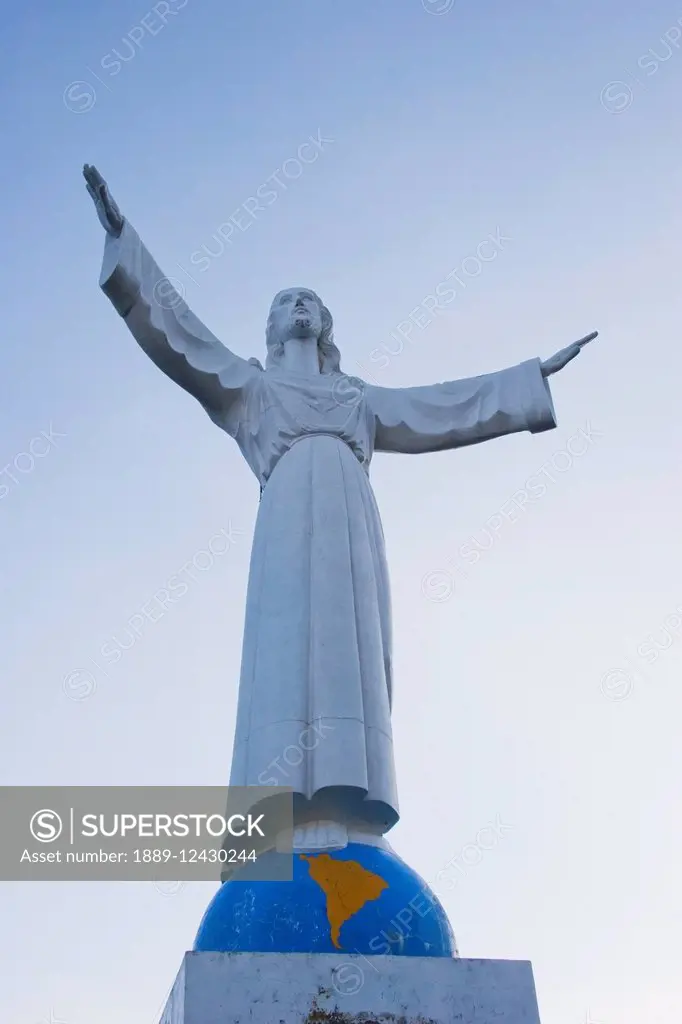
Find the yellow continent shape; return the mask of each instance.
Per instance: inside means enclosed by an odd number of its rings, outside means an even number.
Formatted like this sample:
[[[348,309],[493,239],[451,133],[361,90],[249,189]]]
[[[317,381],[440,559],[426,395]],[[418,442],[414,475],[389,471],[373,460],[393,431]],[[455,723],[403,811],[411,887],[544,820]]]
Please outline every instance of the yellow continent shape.
[[[327,915],[331,928],[331,939],[337,949],[342,949],[339,939],[341,926],[363,907],[367,902],[377,899],[388,886],[387,882],[355,861],[349,860],[336,860],[328,854],[320,854],[312,856],[300,854],[301,859],[308,862],[310,876],[322,889],[326,897]]]

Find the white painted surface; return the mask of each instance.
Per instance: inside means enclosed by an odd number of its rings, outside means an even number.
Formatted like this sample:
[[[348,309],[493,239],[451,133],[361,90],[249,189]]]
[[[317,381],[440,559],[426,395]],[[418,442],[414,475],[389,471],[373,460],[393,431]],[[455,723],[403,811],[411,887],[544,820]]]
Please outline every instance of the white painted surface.
[[[496,373],[424,387],[398,389],[369,386],[340,372],[331,316],[313,291],[297,288],[278,293],[269,312],[267,369],[231,353],[191,312],[127,221],[119,237],[107,233],[101,286],[144,351],[172,379],[197,399],[214,422],[234,438],[262,487],[250,568],[231,785],[277,785],[277,764],[287,763],[287,784],[306,801],[296,816],[360,823],[382,834],[399,820],[391,722],[391,609],[383,530],[367,471],[374,451],[420,453],[455,448],[518,431],[541,431],[556,426],[550,391],[538,358]]]
[[[160,1024],[304,1024],[309,1020],[347,1024],[379,1018],[383,1024],[524,1024],[540,1024],[531,965],[527,961],[346,956],[335,955],[187,953]]]
[[[308,852],[315,850],[344,849],[349,843],[358,843],[378,847],[388,851],[392,849],[385,837],[366,830],[349,828],[344,824],[328,821],[311,821],[280,833],[276,841],[277,848],[282,852],[301,851]]]

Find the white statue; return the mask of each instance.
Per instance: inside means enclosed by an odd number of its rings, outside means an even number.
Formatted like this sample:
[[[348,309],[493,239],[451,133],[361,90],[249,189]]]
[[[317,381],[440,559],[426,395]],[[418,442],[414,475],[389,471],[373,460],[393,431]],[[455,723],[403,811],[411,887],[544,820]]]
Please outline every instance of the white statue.
[[[334,823],[377,842],[399,820],[391,726],[391,608],[382,528],[368,473],[374,451],[417,453],[451,449],[519,431],[539,432],[557,426],[547,378],[567,364],[596,335],[595,331],[543,362],[536,358],[498,372],[452,382],[402,389],[371,386],[342,374],[330,313],[311,289],[289,288],[275,296],[267,322],[267,367],[232,354],[188,309],[114,202],[96,168],[86,165],[83,173],[107,237],[100,285],[143,350],[166,374],[198,400],[214,423],[234,438],[262,488],[251,559],[231,785],[274,785],[282,776],[274,766],[286,763],[286,784],[294,788],[298,826],[320,822],[338,844]]]

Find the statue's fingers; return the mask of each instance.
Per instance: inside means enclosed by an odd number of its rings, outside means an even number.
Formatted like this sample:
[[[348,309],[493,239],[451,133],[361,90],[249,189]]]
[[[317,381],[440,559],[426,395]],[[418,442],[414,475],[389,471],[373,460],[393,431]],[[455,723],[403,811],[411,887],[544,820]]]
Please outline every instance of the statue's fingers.
[[[99,187],[98,192],[99,198],[104,208],[109,212],[115,205],[107,187],[106,182]]]
[[[86,179],[86,186],[94,201],[100,201],[102,197],[102,193],[105,186],[94,178],[90,177]]]
[[[103,177],[94,166],[90,166],[89,171],[89,179],[94,187],[98,189],[106,185],[105,179]]]
[[[588,343],[593,340],[598,336],[598,332],[594,331],[589,334],[581,339],[575,343],[579,346],[582,347]]]
[[[85,178],[90,184],[94,186],[97,184],[98,174],[95,167],[92,165],[85,164],[83,169],[83,173]]]

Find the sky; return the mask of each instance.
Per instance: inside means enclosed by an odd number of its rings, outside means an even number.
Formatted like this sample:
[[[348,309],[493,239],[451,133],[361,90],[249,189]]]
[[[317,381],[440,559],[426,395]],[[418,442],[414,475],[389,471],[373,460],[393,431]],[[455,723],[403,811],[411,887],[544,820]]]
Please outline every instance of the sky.
[[[239,355],[264,358],[264,321],[274,292],[296,284],[315,288],[332,311],[345,371],[394,388],[457,379],[549,355],[594,329],[601,335],[550,382],[559,426],[539,435],[521,434],[451,453],[374,457],[371,475],[385,530],[394,605],[394,734],[402,818],[389,837],[396,850],[427,882],[447,878],[441,894],[463,956],[532,960],[542,1024],[670,1024],[682,1011],[681,753],[682,561],[680,546],[680,299],[679,102],[682,83],[682,6],[663,0],[574,1],[326,0],[171,0],[159,9],[139,0],[100,4],[36,2],[3,10],[0,200],[3,331],[0,359],[1,708],[0,785],[224,785],[229,776],[248,565],[259,487],[232,441],[146,359],[97,287],[104,236],[80,175],[83,162],[99,167],[119,205],[199,317]],[[214,887],[193,882],[162,893],[152,883],[3,883],[0,887],[0,1019],[7,1024],[154,1024]],[[124,641],[127,621],[221,529],[232,529],[236,542],[191,580],[185,595],[108,668],[97,656],[103,645]],[[505,824],[493,849],[472,854],[479,831],[493,821]],[[422,301],[446,281],[450,299],[429,318]]]

